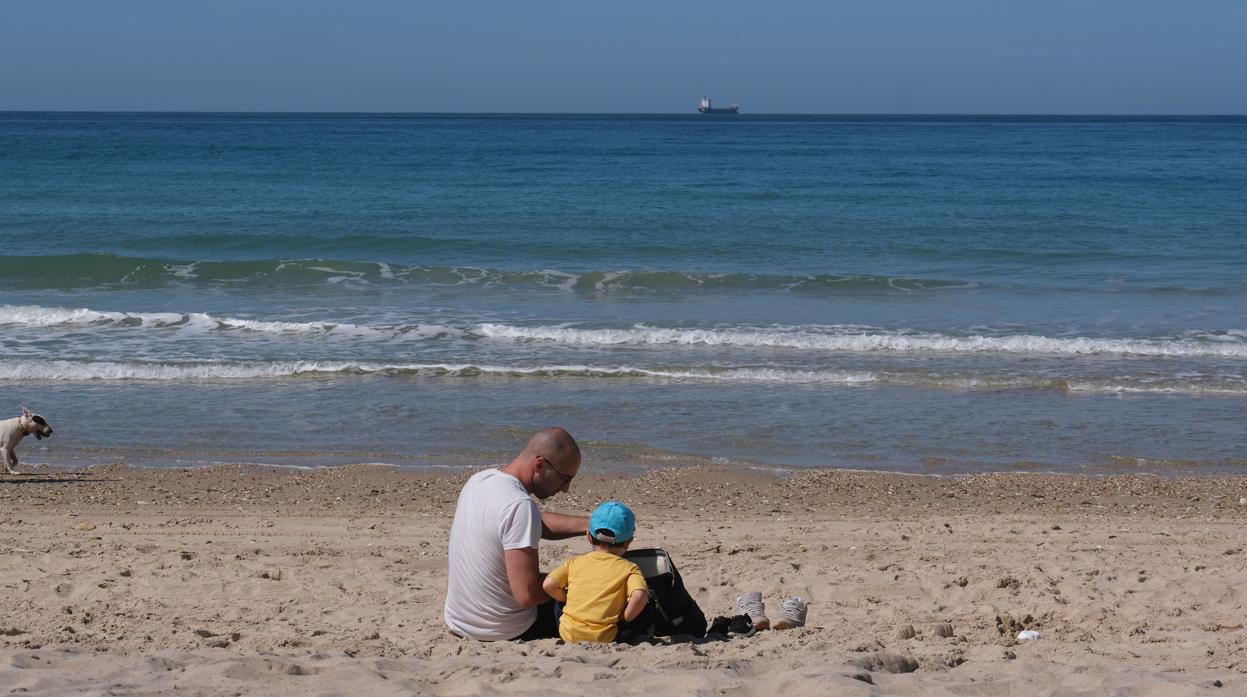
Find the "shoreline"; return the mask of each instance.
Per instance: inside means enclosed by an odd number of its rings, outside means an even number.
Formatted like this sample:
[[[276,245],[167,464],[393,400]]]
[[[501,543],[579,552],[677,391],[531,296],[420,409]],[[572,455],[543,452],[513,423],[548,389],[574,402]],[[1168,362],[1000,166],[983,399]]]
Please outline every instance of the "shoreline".
[[[822,505],[851,505],[898,516],[887,497],[940,500],[942,510],[957,512],[977,511],[986,500],[1030,499],[1026,513],[1064,510],[1074,504],[1099,508],[1120,506],[1123,500],[1146,498],[1157,513],[1171,512],[1184,502],[1182,514],[1230,515],[1238,511],[1247,515],[1247,475],[1187,474],[1168,476],[1154,473],[1094,474],[1033,472],[917,473],[859,469],[752,468],[744,470],[729,466],[690,464],[640,470],[598,471],[586,466],[570,492],[553,498],[548,506],[556,511],[581,505],[587,510],[601,500],[655,492],[655,481],[671,488],[654,501],[630,501],[629,506],[662,510],[679,500],[709,503],[708,496],[728,494],[733,487],[761,488],[785,500],[796,500],[809,509],[810,497]],[[54,466],[24,466],[22,475],[0,475],[0,515],[10,514],[16,505],[89,505],[106,501],[108,505],[229,505],[244,510],[254,506],[307,505],[326,487],[337,491],[333,503],[352,512],[399,504],[402,511],[404,495],[438,493],[441,507],[421,509],[451,516],[458,488],[472,473],[504,463],[474,466],[405,467],[381,463],[315,466],[300,466],[239,463],[192,467],[136,467],[115,463],[73,469]],[[315,488],[309,499],[283,499],[306,485]],[[136,485],[167,494],[166,499],[137,493]],[[74,495],[80,485],[94,485],[87,498]],[[747,506],[730,514],[749,513]],[[368,486],[370,495],[359,495]]]
[[[750,460],[671,452],[624,457],[604,457],[591,446],[584,448],[592,476],[638,477],[650,471],[689,469],[728,473],[756,474],[783,478],[819,472],[835,472],[912,477],[957,478],[998,475],[1106,478],[1139,476],[1167,479],[1247,477],[1247,459],[1218,462],[1169,458],[1113,458],[1117,464],[1086,464],[1071,470],[1068,465],[1028,461],[1002,463],[963,461],[951,463],[942,458],[932,458],[917,468],[889,469],[834,462],[804,465],[776,464]],[[262,454],[271,459],[302,457],[307,463],[243,460],[237,451],[224,451],[213,460],[183,460],[173,456],[206,455],[206,450],[160,449],[142,453],[135,462],[124,457],[100,458],[107,449],[88,449],[54,461],[37,461],[23,456],[22,473],[80,474],[103,467],[145,471],[183,471],[238,467],[309,472],[369,467],[411,473],[452,473],[506,465],[509,456],[498,454],[496,462],[489,462],[489,453],[469,452],[448,456],[414,455],[406,462],[367,458],[370,453],[353,458],[343,457],[343,453],[324,451],[277,451]],[[174,459],[157,461],[156,455]]]
[[[1247,631],[1243,625],[1247,569],[1243,565],[1247,478],[996,474],[954,478],[824,470],[783,477],[691,466],[624,477],[587,471],[548,508],[578,514],[606,497],[624,499],[638,514],[638,546],[662,546],[672,554],[690,591],[707,615],[731,614],[736,593],[759,589],[773,613],[783,595],[799,595],[811,602],[808,627],[729,641],[627,647],[504,642],[485,644],[452,638],[440,622],[446,575],[446,540],[458,488],[469,474],[361,466],[301,471],[232,466],[184,470],[133,469],[109,464],[75,473],[48,472],[0,482],[0,683],[31,695],[92,694],[285,694],[309,690],[367,695],[583,692],[601,684],[620,694],[698,693],[875,695],[1067,694],[1078,689],[1125,695],[1215,694],[1214,680],[1235,692],[1247,689]],[[583,547],[575,540],[542,544],[541,565],[547,569]],[[887,674],[873,660],[883,653],[913,658],[919,669],[909,674]],[[1041,632],[1040,641],[1018,642],[1012,637],[1019,626]],[[953,627],[951,638],[934,634],[943,622]]]

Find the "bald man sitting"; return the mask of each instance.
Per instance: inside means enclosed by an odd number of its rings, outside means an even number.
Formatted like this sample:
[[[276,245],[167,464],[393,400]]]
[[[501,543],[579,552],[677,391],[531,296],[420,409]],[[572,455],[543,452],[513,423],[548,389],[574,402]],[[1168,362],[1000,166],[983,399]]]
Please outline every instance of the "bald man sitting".
[[[582,462],[579,447],[571,435],[561,428],[550,428],[534,433],[521,453],[507,466],[480,472],[469,479],[461,491],[454,516],[449,543],[449,581],[444,613],[446,625],[457,635],[486,641],[559,637],[550,597],[542,589],[543,576],[538,567],[538,546],[541,539],[563,539],[587,534],[588,518],[540,511],[531,495],[543,500],[568,489]]]

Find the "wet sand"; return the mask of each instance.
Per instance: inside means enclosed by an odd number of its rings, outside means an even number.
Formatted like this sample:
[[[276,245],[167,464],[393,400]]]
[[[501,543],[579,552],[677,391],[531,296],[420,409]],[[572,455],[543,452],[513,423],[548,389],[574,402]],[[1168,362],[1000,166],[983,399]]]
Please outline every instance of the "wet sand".
[[[446,574],[446,539],[457,491],[468,474],[357,467],[303,472],[232,466],[193,470],[144,470],[107,466],[78,471],[45,470],[0,481],[0,689],[16,695],[236,695],[577,694],[604,689],[611,694],[878,695],[1142,695],[1247,694],[1247,534],[1247,477],[1165,479],[1148,476],[1085,477],[1002,474],[949,478],[838,471],[807,472],[786,478],[686,466],[622,478],[587,472],[549,507],[581,514],[606,497],[627,501],[638,513],[637,545],[667,548],[707,615],[730,614],[739,591],[761,590],[773,615],[782,597],[797,594],[811,603],[807,627],[746,638],[628,647],[533,642],[484,644],[451,637],[440,621]],[[583,550],[583,542],[544,543],[543,567]],[[1040,632],[1037,642],[1014,639],[1022,628]],[[914,672],[887,672],[906,663],[911,658]]]

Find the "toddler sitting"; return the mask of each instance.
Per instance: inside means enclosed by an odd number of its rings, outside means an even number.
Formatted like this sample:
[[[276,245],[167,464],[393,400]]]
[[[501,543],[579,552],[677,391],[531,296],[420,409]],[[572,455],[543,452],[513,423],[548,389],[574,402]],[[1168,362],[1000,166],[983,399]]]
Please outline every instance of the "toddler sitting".
[[[559,623],[560,636],[567,642],[587,641],[609,643],[617,639],[620,621],[632,621],[640,615],[648,599],[648,587],[637,565],[622,558],[635,535],[635,516],[627,506],[617,501],[605,501],[592,512],[587,534],[594,551],[569,559],[549,573],[543,583],[544,590],[554,599],[565,603]]]

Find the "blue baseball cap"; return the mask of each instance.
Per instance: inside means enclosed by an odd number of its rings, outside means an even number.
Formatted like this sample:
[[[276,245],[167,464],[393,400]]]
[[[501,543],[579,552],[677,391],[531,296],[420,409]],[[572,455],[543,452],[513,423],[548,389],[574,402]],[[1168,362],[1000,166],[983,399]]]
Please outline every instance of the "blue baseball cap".
[[[604,502],[597,507],[591,515],[588,528],[591,537],[600,542],[612,544],[622,544],[631,540],[635,533],[635,517],[632,511],[624,504],[618,501],[611,500]]]

